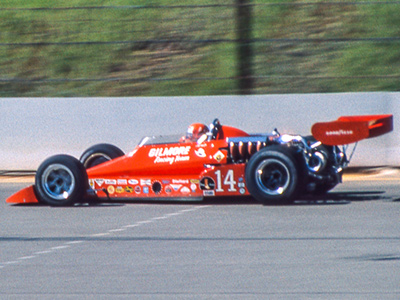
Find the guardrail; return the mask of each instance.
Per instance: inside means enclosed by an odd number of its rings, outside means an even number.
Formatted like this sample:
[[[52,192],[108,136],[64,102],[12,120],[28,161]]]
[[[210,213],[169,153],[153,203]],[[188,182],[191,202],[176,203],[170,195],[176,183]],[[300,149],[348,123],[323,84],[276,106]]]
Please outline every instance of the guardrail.
[[[148,97],[122,98],[0,98],[0,107],[2,114],[0,120],[0,170],[35,170],[44,159],[53,154],[66,153],[79,157],[82,152],[91,145],[102,142],[112,143],[127,152],[133,149],[144,135],[184,134],[188,125],[194,122],[210,123],[217,116],[221,123],[238,127],[250,133],[271,132],[276,128],[284,133],[310,134],[311,127],[316,122],[336,120],[341,115],[394,114],[394,131],[381,137],[360,141],[350,166],[400,166],[400,143],[397,131],[400,119],[400,93],[346,93],[344,94],[303,94],[281,95],[237,96],[190,97],[166,97],[162,98]]]

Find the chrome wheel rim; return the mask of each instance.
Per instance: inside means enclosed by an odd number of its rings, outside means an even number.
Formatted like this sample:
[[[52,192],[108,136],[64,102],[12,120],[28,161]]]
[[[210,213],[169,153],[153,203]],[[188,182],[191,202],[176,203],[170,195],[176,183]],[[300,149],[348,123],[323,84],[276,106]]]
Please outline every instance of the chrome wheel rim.
[[[45,169],[42,175],[42,186],[44,190],[48,196],[55,200],[64,200],[68,198],[74,190],[76,185],[75,178],[70,169],[63,165],[59,164],[52,164]]]
[[[272,158],[263,160],[259,165],[256,171],[256,183],[261,190],[265,193],[271,195],[280,195],[284,193],[290,183],[290,173],[288,169],[284,163],[277,159]]]

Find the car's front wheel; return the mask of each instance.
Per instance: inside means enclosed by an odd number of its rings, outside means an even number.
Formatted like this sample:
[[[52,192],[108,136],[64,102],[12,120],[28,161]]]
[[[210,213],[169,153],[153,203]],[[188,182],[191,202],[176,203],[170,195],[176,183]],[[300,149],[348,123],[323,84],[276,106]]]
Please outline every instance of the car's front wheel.
[[[124,155],[124,152],[116,146],[109,144],[97,144],[89,148],[81,155],[80,160],[86,169],[90,168],[103,163]]]
[[[80,161],[73,157],[68,155],[56,155],[45,160],[39,167],[36,173],[35,180],[35,190],[37,194],[39,202],[49,205],[56,206],[66,206],[82,200],[88,187],[88,177],[84,168]]]

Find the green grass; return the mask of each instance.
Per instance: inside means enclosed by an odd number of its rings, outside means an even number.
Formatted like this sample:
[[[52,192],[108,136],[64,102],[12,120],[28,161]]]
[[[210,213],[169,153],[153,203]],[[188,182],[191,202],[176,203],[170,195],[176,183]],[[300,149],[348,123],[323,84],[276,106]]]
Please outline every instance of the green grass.
[[[67,2],[36,0],[24,1],[11,0],[0,3],[0,8],[45,8],[136,5],[136,9],[120,9],[0,10],[0,79],[22,79],[27,81],[0,82],[0,97],[23,96],[55,96],[59,97],[82,96],[157,96],[237,94],[236,46],[234,42],[216,43],[189,43],[194,40],[223,39],[232,40],[236,38],[235,7],[171,8],[156,8],[157,5],[178,5],[174,2],[164,0],[152,1],[130,1],[126,0],[104,1],[71,0]],[[253,44],[254,58],[253,72],[255,77],[254,93],[264,94],[273,93],[346,92],[359,91],[398,91],[400,87],[400,41],[377,42],[371,41],[345,42],[293,42],[286,40],[282,41],[257,42]],[[329,5],[325,3],[310,5],[298,5],[305,1],[276,1],[254,0],[252,30],[254,39],[314,39],[400,37],[400,4]],[[90,42],[130,41],[132,43],[100,44],[69,44],[28,46],[27,43],[53,43]],[[233,1],[187,1],[179,1],[179,5],[233,4]],[[264,5],[269,3],[293,3],[297,5]],[[138,41],[163,40],[158,44]]]

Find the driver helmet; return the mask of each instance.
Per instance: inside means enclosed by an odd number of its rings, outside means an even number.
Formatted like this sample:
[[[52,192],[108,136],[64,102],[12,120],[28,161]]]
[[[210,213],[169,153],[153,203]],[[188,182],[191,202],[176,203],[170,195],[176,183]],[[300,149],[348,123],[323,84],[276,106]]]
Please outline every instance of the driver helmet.
[[[186,133],[185,140],[190,141],[197,141],[202,135],[207,133],[208,131],[209,133],[209,127],[208,129],[207,125],[199,123],[192,123],[188,128]]]

